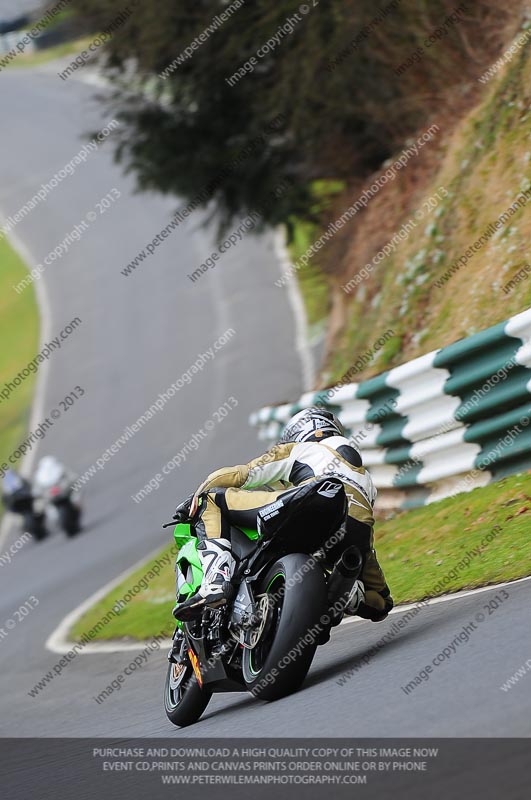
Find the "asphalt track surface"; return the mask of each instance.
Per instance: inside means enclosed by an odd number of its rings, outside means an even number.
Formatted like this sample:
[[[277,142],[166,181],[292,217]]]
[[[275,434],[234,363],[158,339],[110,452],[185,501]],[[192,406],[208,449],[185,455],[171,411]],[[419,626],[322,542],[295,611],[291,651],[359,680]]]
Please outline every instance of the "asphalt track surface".
[[[36,9],[38,9],[41,4],[36,0],[0,0],[0,20],[11,20],[22,14],[34,11]]]
[[[357,622],[335,629],[330,643],[319,649],[304,688],[294,696],[268,705],[242,693],[214,696],[200,722],[182,732],[167,723],[161,697],[166,663],[163,651],[151,656],[147,665],[101,705],[93,700],[136,655],[130,652],[79,656],[34,699],[27,693],[61,657],[46,650],[43,644],[65,614],[109,580],[167,539],[158,525],[170,517],[176,500],[194,488],[206,472],[223,463],[238,463],[255,455],[259,446],[247,423],[248,413],[265,402],[286,399],[300,392],[300,366],[293,352],[293,321],[285,294],[273,285],[278,273],[270,236],[245,239],[194,285],[185,276],[216,248],[211,230],[200,227],[201,215],[194,214],[131,276],[124,278],[119,272],[168,221],[176,202],[150,195],[133,195],[133,182],[115,166],[105,144],[16,229],[37,264],[114,186],[123,196],[43,278],[50,303],[52,336],[77,315],[84,321],[52,358],[43,405],[51,410],[78,384],[86,393],[48,433],[37,454],[54,452],[81,473],[229,326],[237,334],[203,370],[91,480],[86,496],[86,531],[71,542],[57,534],[41,545],[27,544],[1,572],[0,623],[34,594],[40,605],[0,641],[1,698],[0,729],[1,736],[443,736],[529,736],[531,702],[527,677],[505,694],[498,687],[530,657],[529,620],[531,581],[507,587],[508,596],[492,614],[485,607],[499,589],[426,607],[364,665],[363,656],[390,631],[399,614],[378,625]],[[0,209],[4,215],[12,213],[80,149],[84,132],[101,128],[106,121],[87,86],[73,79],[63,83],[51,74],[11,71],[0,76],[6,109],[0,138],[9,155],[0,166]],[[129,497],[138,491],[231,394],[240,403],[162,487],[137,505]],[[401,690],[479,615],[485,615],[468,640],[409,695]],[[358,667],[351,678],[342,684],[341,676]]]

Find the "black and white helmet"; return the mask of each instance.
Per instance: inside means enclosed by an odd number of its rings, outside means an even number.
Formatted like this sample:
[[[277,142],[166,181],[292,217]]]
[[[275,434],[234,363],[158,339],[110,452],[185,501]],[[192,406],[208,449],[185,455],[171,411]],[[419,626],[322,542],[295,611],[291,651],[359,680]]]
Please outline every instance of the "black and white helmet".
[[[344,436],[344,430],[342,425],[333,413],[323,408],[315,407],[310,407],[299,412],[292,417],[286,425],[280,439],[280,443],[309,442],[318,442],[326,438],[333,436]]]

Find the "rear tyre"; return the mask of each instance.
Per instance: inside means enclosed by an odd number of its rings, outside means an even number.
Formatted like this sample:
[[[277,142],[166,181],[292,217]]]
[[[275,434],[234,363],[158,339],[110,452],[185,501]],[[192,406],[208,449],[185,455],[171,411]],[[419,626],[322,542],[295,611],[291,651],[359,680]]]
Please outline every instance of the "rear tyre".
[[[257,593],[269,595],[272,608],[269,619],[257,644],[251,649],[245,649],[242,656],[242,672],[247,689],[258,699],[272,701],[288,695],[299,689],[306,676],[318,645],[319,632],[327,625],[322,618],[327,609],[326,581],[320,567],[315,563],[309,567],[309,556],[302,554],[290,554],[280,559],[269,569],[259,587]]]
[[[69,538],[80,532],[80,523],[81,509],[69,502],[58,506],[58,510],[61,527]]]
[[[189,659],[187,655],[179,662],[169,662],[164,689],[164,701],[165,709],[168,719],[176,726],[183,727],[193,724],[199,719],[209,703],[212,693],[199,686]]]

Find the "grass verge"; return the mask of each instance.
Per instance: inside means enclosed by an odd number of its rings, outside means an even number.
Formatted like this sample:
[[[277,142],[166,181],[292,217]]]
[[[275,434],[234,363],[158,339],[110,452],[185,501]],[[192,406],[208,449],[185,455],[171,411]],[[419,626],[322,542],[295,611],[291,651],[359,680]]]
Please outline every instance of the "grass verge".
[[[378,526],[376,530],[377,551],[395,600],[400,603],[519,578],[531,575],[531,549],[529,545],[529,531],[531,512],[531,474],[526,473],[506,478],[490,485],[415,510],[402,513]],[[462,567],[462,559],[468,554],[472,554],[471,563]],[[444,588],[438,589],[440,581],[444,581]]]
[[[100,621],[131,590],[138,585],[142,587],[99,632],[93,639],[109,640],[125,637],[138,640],[148,639],[164,630],[171,636],[175,625],[171,612],[175,597],[175,588],[174,565],[176,554],[176,545],[172,542],[137,569],[83,615],[74,626],[70,633],[70,637],[77,641]],[[157,561],[165,564],[158,576],[149,577]]]
[[[23,262],[5,239],[0,239],[0,339],[2,346],[0,353],[0,393],[4,388],[5,384],[12,381],[18,374],[35,356],[38,349],[39,333],[39,319],[38,310],[33,289],[28,287],[18,295],[13,288],[28,274]],[[0,465],[6,463],[9,456],[17,447],[25,436],[34,387],[35,374],[31,373],[5,400],[0,397]]]
[[[4,66],[3,70],[10,69],[35,67],[49,62],[69,56],[78,56],[88,45],[92,41],[94,37],[85,37],[78,39],[62,43],[58,45],[40,50],[36,50],[31,52],[18,54],[15,59]]]
[[[377,526],[376,547],[397,604],[455,591],[519,578],[531,574],[531,550],[529,546],[529,521],[531,513],[531,473],[510,477],[488,486],[412,511],[401,513]],[[175,550],[168,545],[156,558],[172,553],[169,565],[140,592],[102,629],[98,638],[105,639],[121,638],[148,639],[162,630],[173,631],[171,611],[174,595],[173,565]],[[71,631],[71,638],[78,639],[99,621],[152,567],[157,559],[153,559],[130,576],[85,614]],[[463,567],[468,553],[470,563]]]
[[[330,288],[328,280],[319,267],[317,258],[313,255],[305,266],[297,270],[296,277],[305,305],[309,329],[309,341],[317,340],[323,337],[330,308]],[[290,239],[288,247],[292,264],[296,265],[298,261],[312,246],[321,233],[316,222],[309,221],[292,216],[289,223]],[[319,219],[320,215],[329,207],[333,198],[345,190],[345,185],[342,181],[326,180],[315,180],[311,185],[313,204],[310,210],[315,220]]]
[[[310,333],[310,339],[324,330],[329,309],[329,290],[327,280],[317,267],[310,262],[307,266],[297,272],[296,278],[304,300]],[[292,263],[296,264],[298,260],[308,249],[313,243],[318,234],[316,226],[312,223],[305,222],[301,220],[295,220],[292,229],[292,239],[289,245],[289,251]]]

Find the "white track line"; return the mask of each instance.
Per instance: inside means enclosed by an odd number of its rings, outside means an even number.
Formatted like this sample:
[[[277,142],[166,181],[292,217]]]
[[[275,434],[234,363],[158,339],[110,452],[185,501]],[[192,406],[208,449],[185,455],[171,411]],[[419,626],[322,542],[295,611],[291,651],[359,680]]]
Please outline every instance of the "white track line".
[[[315,375],[313,360],[307,337],[307,321],[304,305],[296,279],[290,279],[287,283],[288,299],[295,319],[296,339],[296,350],[300,358],[303,384],[305,392],[309,390],[314,386]],[[69,631],[81,616],[93,605],[98,602],[110,591],[147,560],[143,560],[124,572],[92,595],[67,615],[62,620],[46,641],[45,645],[48,650],[58,654],[65,654],[72,650],[74,643],[67,638]],[[137,650],[143,646],[142,642],[110,642],[108,643],[91,643],[85,646],[78,654],[85,654],[104,653]],[[274,240],[275,253],[279,262],[281,275],[292,268],[285,243],[283,230],[279,228],[275,233]],[[172,640],[167,640],[169,646]]]
[[[67,638],[70,630],[80,617],[97,602],[148,560],[156,555],[155,552],[118,576],[92,595],[67,615],[63,619],[45,642],[46,648],[52,652],[63,655],[71,651],[74,643]],[[142,650],[150,641],[125,642],[113,641],[102,643],[89,643],[77,654],[80,655]],[[531,576],[516,580],[459,592],[434,598],[428,601],[424,607],[427,607],[459,599],[531,580]],[[388,616],[405,612],[417,606],[420,601],[395,607]],[[348,617],[338,626],[355,623],[363,623],[367,621],[358,617]],[[172,640],[168,639],[161,642],[162,646],[170,646]]]
[[[40,278],[33,282],[40,315],[40,352],[51,334],[51,314],[49,301],[44,283]],[[29,430],[33,430],[41,420],[44,415],[44,399],[50,361],[46,360],[37,373],[36,386],[31,412]],[[29,271],[37,266],[37,262],[26,245],[20,240],[17,234],[11,231],[6,238],[28,268]],[[6,513],[0,526],[0,552],[3,548],[6,540],[15,527],[16,515]],[[22,474],[26,476],[30,475],[36,455],[36,450],[32,448],[22,461],[21,470]],[[5,218],[0,212],[0,221],[3,227],[5,222]]]
[[[439,596],[429,600],[423,607],[427,607],[454,600],[458,600],[466,597],[471,596],[489,591],[493,591],[502,588],[531,580],[531,576],[527,576],[522,578],[497,584],[480,587],[473,589],[459,591],[451,594]],[[403,613],[418,606],[423,601],[418,601],[411,603],[397,606],[390,612],[389,616],[399,613]],[[361,617],[348,617],[340,624],[348,624],[358,622],[366,622]]]
[[[160,547],[137,562],[131,567],[125,570],[94,593],[64,617],[45,642],[45,648],[55,653],[65,654],[71,650],[75,643],[67,639],[69,631],[83,614],[102,599],[111,591],[134,572],[160,553]],[[89,643],[77,654],[112,652],[131,650],[136,650],[142,647],[142,642],[111,642],[107,643]]]
[[[315,369],[311,349],[308,342],[308,330],[307,317],[304,303],[295,274],[285,282],[289,303],[291,307],[295,323],[295,348],[301,363],[303,387],[304,392],[311,391],[315,385]],[[274,233],[274,250],[280,265],[281,275],[293,271],[293,266],[289,256],[285,242],[285,234],[283,229],[279,227]]]

